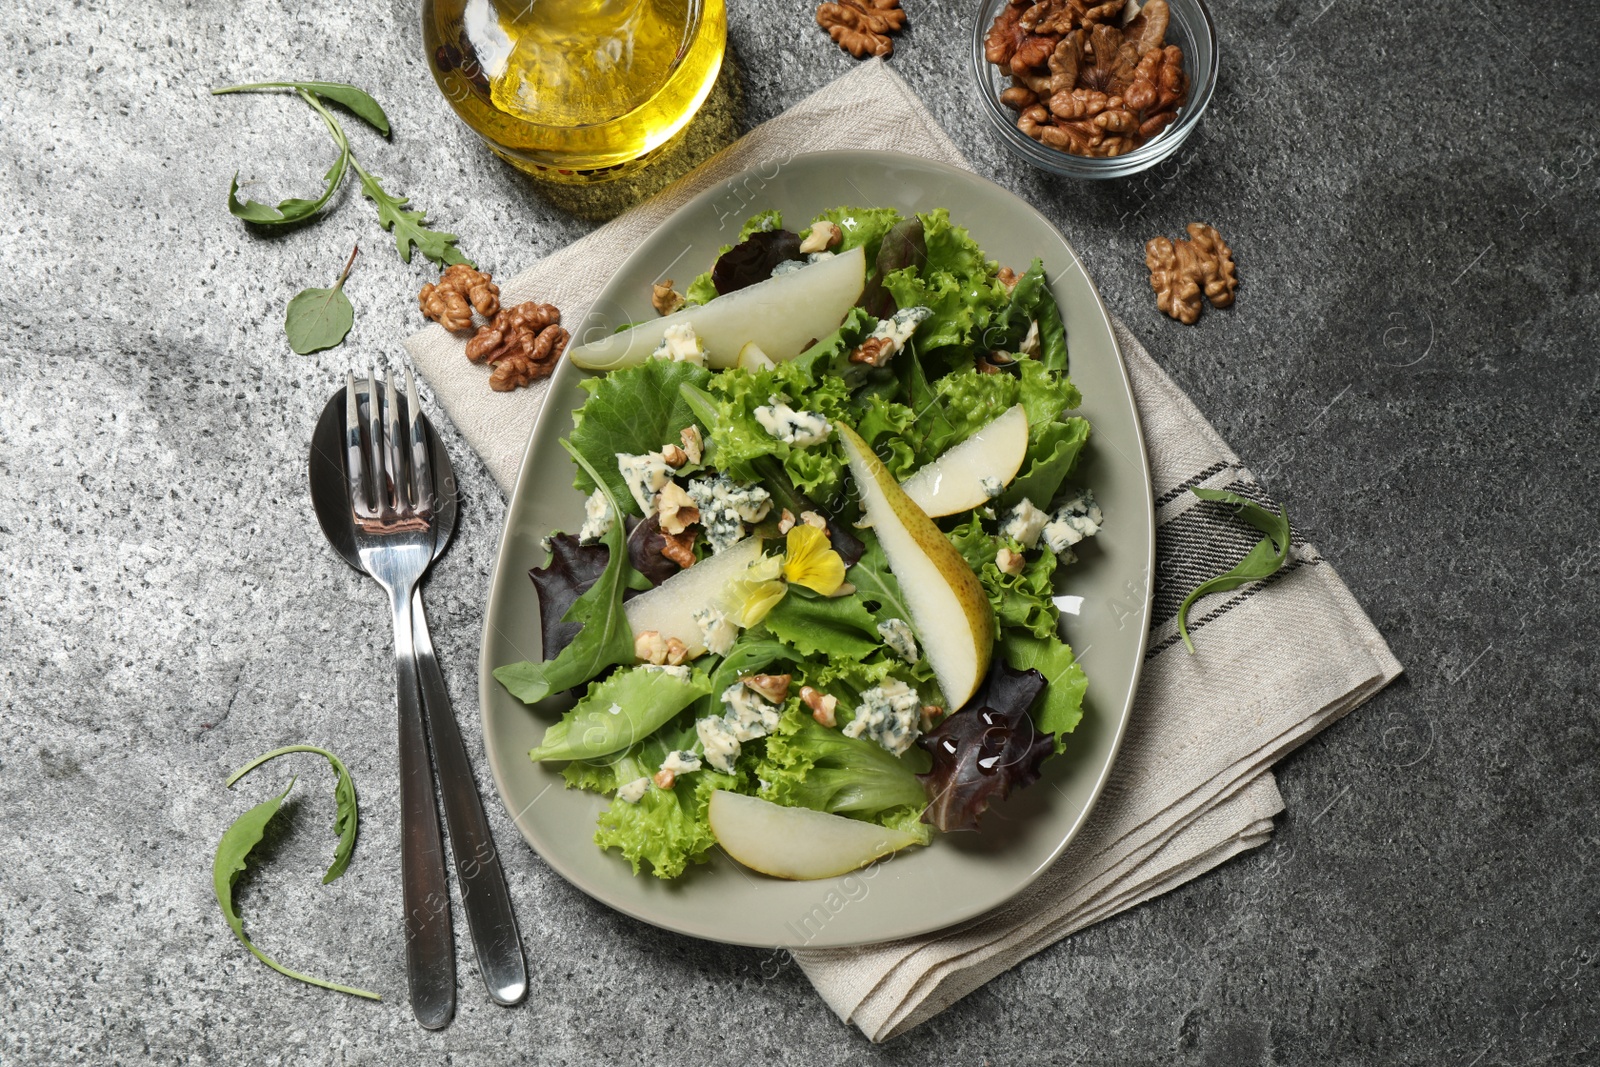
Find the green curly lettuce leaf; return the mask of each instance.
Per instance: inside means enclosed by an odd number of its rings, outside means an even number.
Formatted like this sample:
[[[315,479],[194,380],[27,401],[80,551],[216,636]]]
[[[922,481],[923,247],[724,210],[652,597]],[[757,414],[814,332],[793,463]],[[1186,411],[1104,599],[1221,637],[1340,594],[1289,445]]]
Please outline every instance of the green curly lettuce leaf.
[[[1007,664],[1017,670],[1038,670],[1044,677],[1046,683],[1041,697],[1031,712],[1040,731],[1054,735],[1056,754],[1062,752],[1066,745],[1066,735],[1073,731],[1082,718],[1084,697],[1088,681],[1070,646],[1053,634],[1041,637],[1017,630],[1002,631],[999,641],[1000,654]]]
[[[1000,570],[996,561],[997,551],[1004,546],[1021,553],[1023,547],[1013,540],[985,532],[979,519],[975,517],[949,531],[948,537],[978,576],[996,613],[997,621],[1002,628],[1019,629],[1037,637],[1049,637],[1056,633],[1059,613],[1052,600],[1052,580],[1057,561],[1054,554],[1047,551],[1039,553],[1026,564],[1021,574],[1009,575]]]
[[[706,768],[681,776],[672,789],[648,788],[636,804],[615,797],[607,810],[600,815],[594,840],[603,849],[617,849],[637,875],[645,864],[657,878],[670,879],[680,876],[690,863],[705,863],[716,840],[708,825],[707,812],[711,793],[718,788],[750,793],[748,776],[742,768],[733,776]],[[696,739],[692,724],[663,730],[630,749],[607,768],[591,772],[590,780],[609,773],[610,788],[655,774],[670,751],[693,748]]]
[[[883,238],[901,218],[900,213],[893,208],[862,208],[845,206],[831,209],[820,214],[812,221],[812,226],[821,221],[831,221],[840,228],[842,239],[840,244],[832,249],[835,253],[843,253],[863,246],[866,263],[870,265],[876,262]],[[809,227],[801,236],[808,236]]]
[[[1089,422],[1079,417],[1072,417],[1062,421],[1051,422],[1030,430],[1028,447],[1021,473],[1007,488],[998,503],[1003,507],[1012,507],[1025,498],[1041,508],[1047,508],[1074,467],[1089,437]]]
[[[899,308],[921,306],[930,308],[934,314],[920,325],[915,336],[927,351],[961,345],[963,360],[970,354],[965,349],[985,339],[992,324],[1011,301],[1011,292],[998,278],[998,265],[987,259],[965,229],[951,223],[946,208],[920,215],[927,260],[921,267],[908,267],[888,273],[882,282]]]
[[[775,803],[818,810],[896,826],[916,834],[923,844],[930,839],[932,829],[920,821],[921,810],[926,806],[926,794],[917,774],[926,772],[930,763],[926,754],[916,747],[897,757],[872,741],[844,736],[839,730],[825,728],[816,723],[803,707],[793,703],[783,713],[777,731],[767,739],[764,757],[754,771],[762,783],[759,795]]]
[[[647,359],[641,364],[583,380],[579,383],[589,396],[574,414],[574,425],[569,437],[572,446],[601,476],[614,497],[632,514],[639,508],[618,469],[617,456],[623,453],[638,455],[657,450],[667,444],[678,444],[683,429],[697,422],[680,386],[702,385],[713,377],[712,372],[688,362],[662,359]],[[586,494],[595,488],[594,479],[580,466],[573,485]]]

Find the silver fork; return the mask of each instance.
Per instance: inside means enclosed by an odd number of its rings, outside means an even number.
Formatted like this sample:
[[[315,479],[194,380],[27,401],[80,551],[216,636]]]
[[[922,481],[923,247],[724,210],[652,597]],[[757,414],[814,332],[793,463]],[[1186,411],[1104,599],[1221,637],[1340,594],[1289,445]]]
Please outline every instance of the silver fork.
[[[431,562],[434,545],[432,522],[436,505],[426,432],[413,381],[409,380],[404,410],[391,373],[380,396],[375,375],[368,373],[365,433],[354,378],[347,375],[345,448],[356,545],[363,566],[389,594],[393,616],[398,710],[403,894],[406,917],[409,997],[415,1017],[422,1026],[435,1030],[447,1024],[455,1011],[455,969],[452,925],[443,847],[434,797],[434,782],[426,740],[413,627],[413,594]]]

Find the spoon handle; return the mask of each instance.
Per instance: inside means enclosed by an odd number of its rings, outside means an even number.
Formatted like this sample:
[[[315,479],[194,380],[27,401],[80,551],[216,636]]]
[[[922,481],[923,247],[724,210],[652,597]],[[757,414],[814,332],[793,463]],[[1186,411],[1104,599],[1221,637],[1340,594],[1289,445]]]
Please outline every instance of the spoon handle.
[[[454,946],[443,847],[434,799],[432,767],[429,760],[413,635],[413,592],[403,589],[390,590],[394,616],[399,737],[402,890],[406,916],[406,952],[410,1000],[415,1018],[426,1029],[438,1029],[448,1024],[455,1011],[455,975]]]
[[[414,597],[412,614],[415,649],[424,707],[464,909],[481,972],[492,999],[503,1005],[515,1005],[526,996],[528,981],[520,936],[500,861],[445,684],[433,648],[419,590]]]

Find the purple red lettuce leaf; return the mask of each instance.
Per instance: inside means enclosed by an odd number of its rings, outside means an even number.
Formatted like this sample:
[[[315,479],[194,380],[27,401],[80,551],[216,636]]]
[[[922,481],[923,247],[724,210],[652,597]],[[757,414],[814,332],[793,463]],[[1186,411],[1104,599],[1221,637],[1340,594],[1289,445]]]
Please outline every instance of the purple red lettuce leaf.
[[[748,238],[733,246],[718,258],[711,272],[713,285],[720,296],[753,285],[770,277],[775,267],[783,261],[802,258],[799,249],[801,242],[799,234],[786,230],[777,229],[750,234]]]
[[[997,657],[983,685],[967,705],[917,741],[932,757],[932,769],[919,777],[930,801],[922,819],[942,831],[977,828],[978,819],[992,804],[1039,779],[1042,762],[1054,752],[1053,735],[1038,730],[1029,711],[1045,688],[1045,677],[1037,670],[1016,671]]]

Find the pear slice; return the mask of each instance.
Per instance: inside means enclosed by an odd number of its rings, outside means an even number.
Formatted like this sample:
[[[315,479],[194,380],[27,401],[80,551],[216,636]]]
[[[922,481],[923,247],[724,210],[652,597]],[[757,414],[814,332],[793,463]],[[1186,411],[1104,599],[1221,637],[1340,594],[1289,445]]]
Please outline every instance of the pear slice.
[[[974,693],[989,669],[994,643],[994,613],[981,584],[958,551],[921,508],[902,490],[884,465],[853,429],[841,422],[835,422],[867,517],[885,552],[890,569],[898,581],[915,630],[951,711],[961,708]]]
[[[754,342],[748,342],[740,350],[735,365],[739,369],[753,373],[774,368],[777,364]]]
[[[571,362],[587,370],[606,371],[637,365],[652,355],[670,327],[688,321],[706,350],[708,365],[720,369],[734,366],[744,345],[753,341],[768,358],[781,363],[798,355],[814,339],[824,337],[836,330],[862,293],[865,279],[865,253],[859,248],[763,281],[696,306],[645,322],[570,349]]]
[[[909,832],[814,810],[778,805],[757,797],[721,790],[713,792],[708,808],[708,824],[718,842],[735,861],[762,873],[789,880],[813,880],[841,875],[865,865],[882,856],[918,842]]]
[[[624,612],[635,635],[648,631],[657,631],[664,639],[676,637],[693,653],[704,652],[705,646],[700,627],[693,617],[695,613],[711,607],[721,607],[730,586],[762,553],[761,539],[753,535],[677,573],[657,586],[626,602]]]
[[[1007,410],[974,433],[913,473],[900,485],[906,494],[932,518],[949,515],[983,505],[992,495],[984,486],[1005,487],[1015,478],[1026,456],[1029,427],[1024,408],[1019,404]]]

